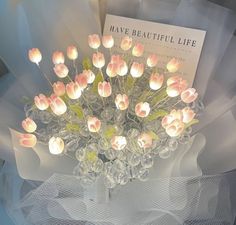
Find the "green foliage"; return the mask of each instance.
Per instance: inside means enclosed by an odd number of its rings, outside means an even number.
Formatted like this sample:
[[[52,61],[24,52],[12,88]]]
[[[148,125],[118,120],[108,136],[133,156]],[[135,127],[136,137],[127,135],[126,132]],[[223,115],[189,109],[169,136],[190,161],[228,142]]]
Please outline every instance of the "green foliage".
[[[163,102],[163,99],[167,97],[166,89],[162,89],[164,90],[159,91],[156,96],[155,95],[151,101],[151,104],[154,105],[160,103],[162,100]]]
[[[192,126],[193,125],[199,123],[199,120],[197,119],[193,119],[192,121],[186,124],[185,125],[185,129]]]
[[[66,125],[66,129],[69,131],[74,131],[78,132],[80,129],[79,125],[77,124],[67,123]]]
[[[82,107],[80,105],[76,104],[77,105],[69,105],[70,110],[76,113],[77,117],[81,119],[83,119],[84,115]]]
[[[99,72],[96,76],[94,82],[93,81],[92,91],[97,94],[98,94],[98,83],[103,81],[103,77],[101,72]]]
[[[91,71],[92,67],[92,64],[90,58],[86,57],[85,57],[82,62],[82,65],[84,70],[89,70],[90,69]]]
[[[134,85],[135,81],[135,79],[130,75],[128,75],[125,83],[125,90],[127,91],[132,89]]]
[[[154,112],[145,118],[145,121],[149,122],[157,119],[161,117],[163,117],[169,113],[167,111],[162,109],[158,109],[158,110]]]

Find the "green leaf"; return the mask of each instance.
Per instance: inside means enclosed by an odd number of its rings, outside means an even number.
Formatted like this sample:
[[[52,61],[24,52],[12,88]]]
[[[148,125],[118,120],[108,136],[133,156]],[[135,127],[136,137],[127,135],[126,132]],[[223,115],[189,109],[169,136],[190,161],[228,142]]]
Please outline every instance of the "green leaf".
[[[153,95],[153,91],[145,90],[141,96],[139,98],[137,102],[142,102],[150,96]]]
[[[160,139],[158,135],[154,132],[152,131],[148,131],[147,133],[151,136],[153,140],[159,140]]]
[[[156,111],[151,114],[147,117],[146,116],[145,121],[149,122],[157,119],[161,117],[163,117],[169,113],[165,110],[161,109],[160,109]]]
[[[155,95],[151,101],[151,104],[154,105],[160,103],[163,99],[167,97],[166,89],[162,89],[164,90],[159,91],[156,96]]]
[[[77,133],[80,129],[79,125],[77,124],[67,123],[66,125],[66,129],[69,131],[77,131]]]
[[[81,106],[77,104],[78,105],[69,105],[70,111],[71,109],[74,113],[75,112],[78,117],[78,118],[82,119],[84,116],[83,110]]]
[[[97,94],[98,94],[98,83],[103,81],[103,77],[101,72],[99,72],[96,76],[94,82],[93,81],[92,91]]]
[[[115,135],[117,131],[115,127],[113,126],[108,126],[106,130],[104,131],[103,136],[107,139],[111,139],[114,135],[115,137]]]
[[[185,129],[192,126],[193,125],[199,123],[199,120],[195,119],[192,120],[192,121],[186,124],[185,125]]]
[[[90,69],[91,71],[92,67],[92,64],[90,58],[86,57],[85,57],[82,62],[82,65],[84,70],[89,70]]]
[[[127,90],[131,90],[133,87],[136,80],[130,75],[128,75],[125,83],[125,88],[126,92]]]

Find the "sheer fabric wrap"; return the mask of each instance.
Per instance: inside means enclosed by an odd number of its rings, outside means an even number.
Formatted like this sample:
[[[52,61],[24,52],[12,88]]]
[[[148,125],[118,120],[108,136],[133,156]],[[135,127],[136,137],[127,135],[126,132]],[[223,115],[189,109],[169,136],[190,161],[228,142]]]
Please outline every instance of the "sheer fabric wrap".
[[[72,1],[28,1],[2,0],[0,4],[0,56],[9,68],[10,73],[1,79],[0,120],[0,157],[13,163],[15,159],[18,171],[21,177],[28,179],[45,181],[44,183],[30,193],[14,208],[9,208],[14,218],[14,212],[20,209],[24,217],[33,224],[76,224],[117,225],[148,224],[233,224],[233,208],[231,204],[229,195],[232,191],[232,174],[223,173],[235,169],[236,123],[235,119],[236,111],[236,77],[234,72],[236,68],[234,61],[236,53],[236,38],[233,34],[236,27],[236,17],[234,12],[204,0],[177,0],[173,1],[165,0],[132,0],[128,2],[124,0],[113,1],[109,0]],[[24,117],[22,96],[32,97],[48,90],[47,84],[33,64],[27,61],[27,52],[29,48],[36,47],[42,49],[43,57],[42,68],[52,80],[56,80],[52,70],[51,53],[56,50],[64,51],[68,45],[75,44],[79,49],[80,60],[87,55],[91,56],[91,51],[87,46],[87,35],[94,33],[101,33],[101,29],[106,13],[183,26],[206,30],[207,34],[195,79],[194,86],[199,92],[203,100],[205,108],[200,120],[194,131],[194,135],[189,146],[180,146],[169,159],[164,160],[158,159],[152,171],[150,180],[143,183],[135,181],[112,192],[104,189],[99,180],[94,189],[82,187],[70,172],[75,162],[65,156],[58,159],[50,155],[46,147],[39,144],[35,149],[22,149],[15,140],[18,131],[21,131],[20,122]]]

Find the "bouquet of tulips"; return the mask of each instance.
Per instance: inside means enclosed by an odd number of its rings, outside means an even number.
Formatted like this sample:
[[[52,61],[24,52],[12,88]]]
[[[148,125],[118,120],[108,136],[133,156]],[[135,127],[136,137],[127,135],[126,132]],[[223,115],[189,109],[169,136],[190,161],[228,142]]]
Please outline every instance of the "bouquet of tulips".
[[[178,71],[182,64],[178,59],[173,58],[166,62],[165,68],[160,68],[157,54],[151,54],[144,58],[144,47],[141,43],[133,41],[130,37],[126,36],[121,39],[118,53],[114,51],[114,38],[109,35],[100,38],[97,34],[88,35],[88,44],[94,51],[92,58],[84,58],[80,64],[78,60],[78,50],[76,46],[68,46],[66,53],[68,62],[66,66],[64,53],[59,51],[54,52],[52,56],[53,68],[55,74],[53,79],[42,71],[40,65],[42,58],[40,50],[35,48],[29,50],[28,55],[31,62],[35,63],[50,86],[50,94],[41,93],[34,97],[34,101],[25,104],[26,119],[22,121],[22,127],[27,133],[19,134],[19,145],[32,148],[38,143],[47,145],[50,153],[56,155],[66,155],[79,161],[73,172],[84,185],[88,185],[94,182],[99,178],[103,179],[106,187],[112,188],[118,185],[123,185],[133,179],[146,180],[156,157],[166,158],[170,156],[171,152],[176,150],[179,144],[184,144],[189,141],[192,125],[198,122],[195,111],[199,109],[198,94],[194,88],[188,88],[187,81],[180,76]],[[104,52],[110,57],[105,57]]]

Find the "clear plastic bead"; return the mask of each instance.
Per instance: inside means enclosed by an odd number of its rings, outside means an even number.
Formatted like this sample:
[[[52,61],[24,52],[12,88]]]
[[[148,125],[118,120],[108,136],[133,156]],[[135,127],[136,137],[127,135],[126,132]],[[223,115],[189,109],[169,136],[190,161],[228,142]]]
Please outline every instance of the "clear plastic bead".
[[[165,159],[169,158],[171,156],[171,152],[169,148],[167,147],[165,147],[161,150],[160,150],[159,154],[160,158]]]
[[[103,170],[103,165],[104,165],[102,160],[100,159],[97,160],[97,161],[93,163],[92,168],[94,172],[99,173]]]
[[[39,118],[42,123],[47,124],[51,122],[53,118],[52,114],[47,111],[40,111],[39,114]]]
[[[167,143],[168,147],[170,150],[171,151],[175,151],[177,149],[178,145],[178,141],[174,138],[170,138]]]
[[[121,161],[122,160],[117,159],[113,162],[113,169],[117,170],[118,171],[124,171],[126,168],[125,164]]]
[[[127,157],[128,164],[131,166],[137,166],[140,162],[140,155],[135,153],[129,153]]]
[[[101,150],[108,150],[110,147],[110,143],[106,140],[108,139],[103,138],[100,138],[98,142],[98,145]]]
[[[85,159],[86,153],[86,149],[85,148],[81,148],[77,150],[75,154],[76,159],[79,161],[84,161]]]
[[[85,187],[92,185],[96,180],[96,175],[93,173],[89,173],[85,175],[80,178],[80,184]]]
[[[151,154],[146,154],[142,156],[141,161],[141,165],[145,168],[151,168],[152,167],[154,162],[153,163],[153,158]]]
[[[104,183],[106,187],[110,189],[110,188],[114,188],[116,186],[116,182],[115,181],[111,176],[107,175],[108,176],[104,176]]]
[[[108,160],[114,160],[115,159],[117,155],[117,151],[113,149],[109,149],[105,151],[104,154]]]
[[[148,179],[149,174],[149,170],[144,168],[141,168],[138,173],[138,177],[140,181],[147,181]]]
[[[185,134],[182,134],[178,140],[179,143],[182,144],[188,144],[190,142],[190,138],[191,139],[189,134],[187,133],[183,133]]]
[[[104,170],[104,174],[107,175],[111,174],[111,173],[113,166],[111,162],[107,162],[105,163],[104,164],[104,168],[103,166]]]
[[[130,139],[135,138],[140,134],[139,130],[134,128],[132,128],[128,130],[127,135]]]
[[[70,152],[74,152],[78,149],[79,145],[79,140],[81,139],[73,139],[67,143],[66,146],[66,151]]]

